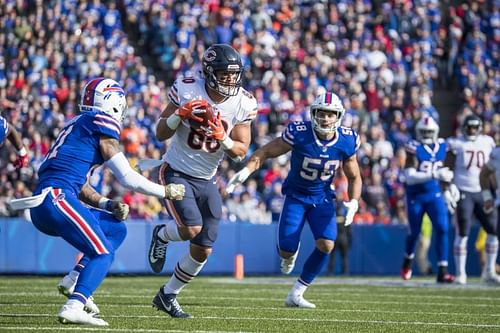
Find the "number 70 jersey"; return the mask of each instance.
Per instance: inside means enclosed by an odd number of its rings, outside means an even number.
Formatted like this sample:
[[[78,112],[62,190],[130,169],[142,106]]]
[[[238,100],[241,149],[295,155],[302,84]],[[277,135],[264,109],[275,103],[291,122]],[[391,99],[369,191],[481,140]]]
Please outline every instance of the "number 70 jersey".
[[[358,134],[350,128],[339,126],[335,137],[332,141],[321,140],[317,137],[312,127],[311,121],[305,122],[294,122],[289,124],[282,134],[282,139],[292,146],[291,161],[291,167],[288,175],[283,185],[283,194],[296,198],[306,203],[317,204],[334,198],[335,193],[331,186],[335,171],[342,163],[356,153],[359,148],[360,143]]]

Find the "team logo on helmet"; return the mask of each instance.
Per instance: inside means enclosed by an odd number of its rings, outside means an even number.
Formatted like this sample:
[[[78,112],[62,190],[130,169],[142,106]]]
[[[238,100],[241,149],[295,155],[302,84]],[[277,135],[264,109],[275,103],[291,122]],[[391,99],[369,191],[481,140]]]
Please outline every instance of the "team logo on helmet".
[[[217,53],[212,49],[208,49],[205,53],[204,56],[205,61],[210,62],[214,61],[216,58],[217,57]]]

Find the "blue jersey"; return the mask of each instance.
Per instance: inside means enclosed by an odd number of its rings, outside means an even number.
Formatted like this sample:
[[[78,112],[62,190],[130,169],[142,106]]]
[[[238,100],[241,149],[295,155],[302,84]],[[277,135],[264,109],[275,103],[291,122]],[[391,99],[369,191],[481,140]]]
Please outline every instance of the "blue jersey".
[[[81,188],[86,181],[91,170],[104,162],[104,160],[101,154],[99,144],[101,136],[106,136],[119,140],[121,129],[120,123],[109,115],[103,112],[93,111],[95,112],[85,112],[68,123],[61,132],[45,158],[39,170],[39,180],[38,190],[49,187],[69,189],[78,194]]]
[[[358,135],[354,130],[344,127],[338,127],[336,138],[330,141],[320,140],[316,135],[312,127],[311,122],[294,122],[289,124],[282,134],[282,139],[292,146],[291,165],[290,171],[284,183],[282,191],[284,195],[292,196],[306,203],[310,203],[314,204],[333,199],[335,194],[331,186],[332,180],[336,170],[341,164],[345,160],[349,158],[357,152],[360,143]]]
[[[411,141],[406,144],[406,150],[408,154],[416,155],[415,156],[418,162],[417,171],[428,173],[430,173],[434,170],[443,167],[443,163],[446,157],[447,149],[447,143],[441,138],[435,143],[430,145],[426,145],[414,140]],[[433,179],[423,183],[411,185],[406,185],[406,192],[411,195],[422,194],[435,194],[441,192],[441,188],[438,179]]]
[[[9,128],[8,125],[7,121],[2,117],[0,115],[0,146],[3,144],[7,136],[8,128]]]

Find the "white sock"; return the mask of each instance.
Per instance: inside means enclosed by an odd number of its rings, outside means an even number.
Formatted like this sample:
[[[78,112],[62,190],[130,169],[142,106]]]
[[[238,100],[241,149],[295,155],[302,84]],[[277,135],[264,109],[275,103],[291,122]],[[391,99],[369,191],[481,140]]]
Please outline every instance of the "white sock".
[[[468,238],[467,236],[463,237],[457,235],[454,242],[454,254],[456,271],[456,275],[459,276],[466,276],[466,270],[467,248],[467,244]]]
[[[68,299],[68,301],[66,303],[67,306],[72,309],[83,310],[84,306],[84,304],[79,301],[75,299]]]
[[[182,239],[179,233],[178,227],[175,221],[170,221],[166,223],[165,227],[161,228],[158,234],[161,240],[166,241],[164,242],[173,241],[181,241]]]
[[[169,294],[178,294],[193,278],[197,276],[207,261],[199,262],[192,258],[190,254],[188,254],[182,259],[178,262],[176,266],[173,274],[168,282],[163,286],[164,293]]]
[[[290,292],[290,294],[301,296],[302,296],[307,289],[308,287],[302,283],[297,280],[293,286]]]
[[[497,255],[499,244],[497,237],[493,235],[488,234],[486,240],[485,258],[485,262],[484,271],[489,274],[493,274],[497,273],[495,268]]]
[[[77,281],[77,280],[79,276],[80,272],[76,271],[77,270],[73,270],[68,273],[68,276],[75,281]]]

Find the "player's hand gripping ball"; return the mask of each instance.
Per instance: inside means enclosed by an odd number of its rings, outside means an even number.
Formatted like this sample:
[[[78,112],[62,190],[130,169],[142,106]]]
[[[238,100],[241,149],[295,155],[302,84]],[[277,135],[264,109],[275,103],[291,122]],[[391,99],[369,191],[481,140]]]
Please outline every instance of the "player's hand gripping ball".
[[[204,100],[200,100],[200,103],[193,103],[192,106],[191,116],[188,120],[191,128],[195,130],[204,132],[205,134],[209,134],[211,131],[210,122],[214,122],[216,118],[214,109],[208,102]]]

